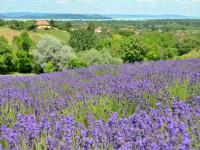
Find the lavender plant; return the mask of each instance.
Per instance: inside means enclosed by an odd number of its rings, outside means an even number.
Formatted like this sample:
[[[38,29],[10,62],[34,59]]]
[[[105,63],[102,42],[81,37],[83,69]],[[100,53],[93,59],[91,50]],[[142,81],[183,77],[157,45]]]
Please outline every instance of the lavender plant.
[[[117,65],[94,66],[82,69],[67,70],[63,72],[22,77],[18,76],[0,76],[0,149],[37,149],[35,150],[46,149],[50,150],[59,149],[63,150],[78,149],[117,149],[121,150],[138,149],[181,149],[200,149],[200,59],[192,59],[188,60],[164,61]]]

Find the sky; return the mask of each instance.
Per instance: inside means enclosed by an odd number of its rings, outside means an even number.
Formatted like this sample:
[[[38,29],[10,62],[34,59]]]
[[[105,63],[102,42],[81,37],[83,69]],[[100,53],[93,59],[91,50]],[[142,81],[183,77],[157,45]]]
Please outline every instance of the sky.
[[[80,14],[84,13],[91,14],[143,14],[154,15],[169,14],[173,14],[191,16],[200,16],[200,0],[0,0],[0,13],[11,12],[37,12],[60,13],[73,13]]]

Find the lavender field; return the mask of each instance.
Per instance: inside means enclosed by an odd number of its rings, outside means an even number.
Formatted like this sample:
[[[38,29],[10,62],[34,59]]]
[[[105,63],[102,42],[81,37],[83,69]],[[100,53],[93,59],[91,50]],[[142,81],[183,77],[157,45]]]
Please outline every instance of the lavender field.
[[[164,150],[171,149],[176,150],[200,149],[200,59],[191,59],[189,60],[163,61],[118,65],[94,66],[83,69],[76,69],[58,73],[43,74],[35,76],[0,76],[0,149],[10,150],[27,150],[31,149],[38,150],[45,149],[52,150],[56,149],[66,150],[77,149],[86,150],[90,149],[101,150],[108,150],[112,149],[127,150],[135,149],[140,150]]]

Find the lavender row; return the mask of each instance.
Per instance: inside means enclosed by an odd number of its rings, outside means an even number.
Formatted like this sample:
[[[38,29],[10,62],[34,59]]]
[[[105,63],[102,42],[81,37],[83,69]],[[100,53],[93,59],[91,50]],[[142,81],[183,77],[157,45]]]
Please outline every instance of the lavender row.
[[[27,149],[33,148],[36,141],[41,144],[38,144],[39,149],[43,148],[51,150],[58,149],[99,149],[119,149],[123,150],[136,149],[146,150],[157,149],[175,149],[186,150],[194,148],[199,149],[200,139],[200,97],[197,97],[192,100],[191,104],[187,104],[183,102],[174,101],[171,109],[167,106],[161,106],[159,102],[156,110],[151,109],[148,111],[143,111],[138,108],[136,113],[127,118],[118,119],[118,114],[114,112],[107,122],[100,120],[95,120],[90,116],[87,117],[88,123],[87,127],[83,124],[75,122],[72,115],[65,117],[63,114],[60,118],[57,114],[43,114],[40,122],[32,115],[27,116],[19,114],[16,122],[13,127],[9,128],[4,126],[1,127],[2,132],[2,136],[8,143],[8,149],[21,149],[21,143],[24,142],[26,146],[24,147]],[[45,142],[45,146],[40,143]]]

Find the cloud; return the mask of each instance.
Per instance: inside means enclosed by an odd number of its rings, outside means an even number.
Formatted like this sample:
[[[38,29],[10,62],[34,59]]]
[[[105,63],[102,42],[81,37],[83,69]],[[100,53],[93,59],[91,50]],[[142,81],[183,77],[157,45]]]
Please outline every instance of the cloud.
[[[62,3],[60,4],[68,3],[73,1],[80,2],[92,2],[94,0],[56,0],[57,3]]]
[[[200,0],[136,0],[136,2],[144,3],[159,4],[172,4],[185,5],[189,5],[187,6],[192,5],[196,3],[200,3]]]
[[[38,2],[39,1],[47,3],[51,3],[54,2],[58,3],[63,4],[75,1],[78,2],[91,2],[95,0],[34,0]],[[4,2],[8,2],[11,3],[9,2],[21,1],[19,0],[3,0]],[[0,1],[1,1],[2,0],[0,0]]]
[[[13,2],[17,0],[15,0],[3,0],[6,2]]]
[[[61,4],[65,3],[68,3],[70,1],[68,0],[56,0],[57,3],[63,3]]]

